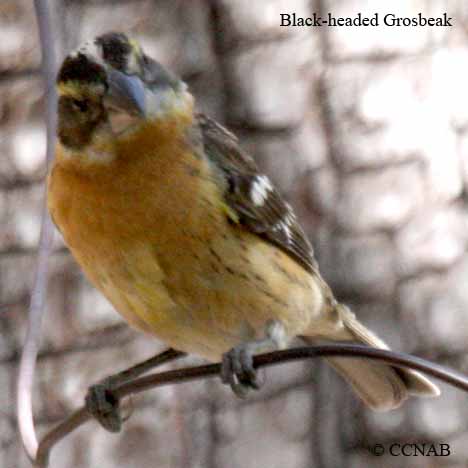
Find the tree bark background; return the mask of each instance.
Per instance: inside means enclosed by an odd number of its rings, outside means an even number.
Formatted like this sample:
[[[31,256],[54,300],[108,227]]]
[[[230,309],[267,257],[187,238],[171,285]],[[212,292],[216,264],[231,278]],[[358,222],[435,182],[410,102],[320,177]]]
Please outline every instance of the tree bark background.
[[[52,4],[60,57],[85,39],[110,30],[125,30],[140,40],[146,51],[188,81],[201,109],[229,126],[292,203],[313,242],[323,274],[339,297],[396,349],[414,353],[468,372],[466,356],[468,331],[468,7],[465,1],[424,0],[368,2],[361,0],[261,0],[89,1],[53,0]],[[55,448],[51,466],[72,467],[236,467],[321,468],[378,466],[406,468],[468,466],[467,396],[444,385],[441,399],[411,401],[394,413],[376,414],[364,409],[338,377],[318,362],[282,366],[268,372],[268,383],[258,395],[240,402],[219,384],[210,382],[164,388],[134,400],[135,411],[120,435],[110,435],[91,423]],[[9,468],[29,466],[19,444],[14,416],[14,386],[39,233],[40,205],[44,191],[44,138],[38,44],[32,5],[29,0],[3,0],[0,5],[0,392],[4,403],[0,412],[0,465]],[[37,378],[36,409],[41,432],[80,404],[88,384],[157,352],[163,346],[127,328],[107,303],[84,279],[59,239],[51,263],[51,283]],[[280,27],[280,13],[293,13],[303,17],[318,15],[351,16],[393,13],[402,17],[443,15],[453,17],[453,27]],[[373,445],[424,441],[450,444],[451,455],[446,458],[374,456],[367,448]]]

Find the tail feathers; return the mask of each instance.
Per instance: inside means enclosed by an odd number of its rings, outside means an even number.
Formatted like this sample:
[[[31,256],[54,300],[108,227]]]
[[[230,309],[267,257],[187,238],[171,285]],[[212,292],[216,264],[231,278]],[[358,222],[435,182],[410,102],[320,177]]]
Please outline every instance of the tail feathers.
[[[399,407],[410,395],[424,397],[434,397],[440,395],[440,390],[432,382],[416,371],[396,368],[384,363],[368,359],[352,358],[326,358],[335,370],[349,382],[355,392],[368,406],[377,411],[387,411]],[[341,327],[332,335],[325,338],[340,341],[350,341],[357,344],[364,344],[376,348],[389,349],[385,343],[358,321],[352,312],[345,306],[337,305]],[[309,342],[317,341],[310,337],[305,339]]]

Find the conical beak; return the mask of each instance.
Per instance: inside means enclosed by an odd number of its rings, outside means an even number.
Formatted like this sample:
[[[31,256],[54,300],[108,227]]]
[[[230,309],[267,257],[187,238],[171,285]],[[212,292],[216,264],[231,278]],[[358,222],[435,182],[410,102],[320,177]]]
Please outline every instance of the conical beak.
[[[105,100],[105,105],[114,110],[121,111],[133,116],[146,117],[145,86],[137,76],[125,74],[116,70],[112,69],[108,71],[107,79],[108,85],[108,91]]]

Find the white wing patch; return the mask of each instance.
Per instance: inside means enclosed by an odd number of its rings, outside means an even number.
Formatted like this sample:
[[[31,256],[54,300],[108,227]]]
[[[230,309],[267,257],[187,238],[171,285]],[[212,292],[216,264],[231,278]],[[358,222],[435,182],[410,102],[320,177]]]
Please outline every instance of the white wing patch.
[[[274,188],[268,177],[264,175],[259,176],[255,177],[250,190],[250,196],[255,206],[259,206],[263,204],[268,197],[270,190],[271,192]]]

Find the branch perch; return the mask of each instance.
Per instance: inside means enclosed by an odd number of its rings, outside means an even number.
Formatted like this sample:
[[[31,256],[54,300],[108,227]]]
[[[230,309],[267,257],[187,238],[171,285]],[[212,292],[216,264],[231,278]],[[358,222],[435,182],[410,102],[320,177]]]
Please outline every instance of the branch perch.
[[[367,358],[389,363],[397,367],[415,369],[468,393],[468,378],[462,374],[421,358],[402,353],[385,350],[371,348],[359,345],[343,344],[331,344],[319,346],[299,347],[262,354],[254,357],[254,368],[261,368],[310,358],[331,357]],[[112,393],[116,398],[121,399],[147,390],[165,385],[182,383],[206,378],[219,377],[221,365],[217,363],[193,367],[160,372],[135,379],[116,388]],[[46,434],[40,443],[38,448],[35,466],[39,468],[46,468],[52,447],[73,431],[91,419],[85,407],[81,407],[69,417]]]

